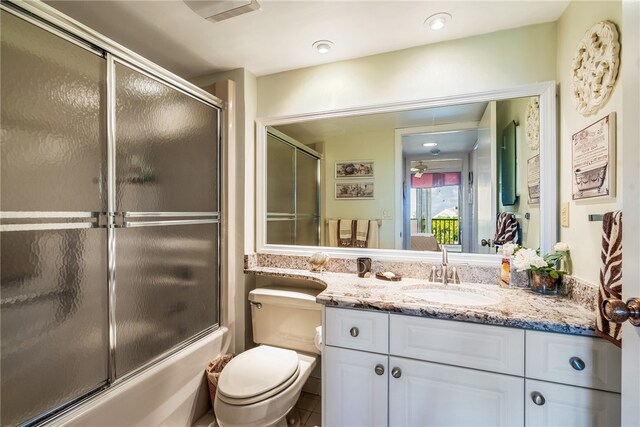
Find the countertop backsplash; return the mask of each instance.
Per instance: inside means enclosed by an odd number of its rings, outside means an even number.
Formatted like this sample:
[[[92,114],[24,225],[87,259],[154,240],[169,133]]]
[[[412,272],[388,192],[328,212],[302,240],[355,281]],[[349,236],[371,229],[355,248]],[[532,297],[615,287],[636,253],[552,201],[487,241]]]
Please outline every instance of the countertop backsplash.
[[[309,271],[309,256],[304,255],[254,254],[245,255],[245,270],[251,270],[255,268],[262,267],[303,270]],[[597,297],[597,286],[574,276],[567,275],[563,277],[560,293],[572,301],[581,305],[595,312]],[[391,271],[404,277],[424,280],[428,280],[432,266],[439,266],[440,263],[407,261],[385,261],[372,258],[372,272]],[[450,261],[450,266],[456,266],[461,282],[466,283],[492,284],[497,286],[499,281],[499,266],[484,266],[469,264],[458,264]],[[329,272],[353,274],[356,276],[356,258],[343,258],[331,257],[324,269]],[[522,288],[522,283],[517,285]],[[521,283],[522,277],[518,277]]]

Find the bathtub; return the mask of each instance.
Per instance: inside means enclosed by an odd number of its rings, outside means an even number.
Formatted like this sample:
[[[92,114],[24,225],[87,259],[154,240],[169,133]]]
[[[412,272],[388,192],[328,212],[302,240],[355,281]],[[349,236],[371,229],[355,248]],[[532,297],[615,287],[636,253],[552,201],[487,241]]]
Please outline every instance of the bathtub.
[[[228,352],[229,333],[227,328],[222,327],[188,346],[147,370],[115,386],[61,417],[47,424],[51,426],[80,427],[150,426],[174,426],[211,425],[215,419],[210,412],[209,390],[203,374],[208,362],[220,354]]]

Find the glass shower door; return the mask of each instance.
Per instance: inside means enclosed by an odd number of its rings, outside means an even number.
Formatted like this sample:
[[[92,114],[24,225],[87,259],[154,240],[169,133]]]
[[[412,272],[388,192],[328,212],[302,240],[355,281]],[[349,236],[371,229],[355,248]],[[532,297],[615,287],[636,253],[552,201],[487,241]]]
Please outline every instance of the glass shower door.
[[[267,141],[267,243],[288,245],[295,244],[295,160],[296,152],[295,148],[268,133]]]
[[[267,195],[266,244],[298,245],[317,246],[320,240],[319,217],[319,159],[293,144],[285,141],[276,135],[268,132],[266,149],[267,179],[266,185]]]
[[[98,223],[106,210],[106,62],[101,53],[85,49],[3,10],[0,14],[1,40],[0,82],[1,130],[0,246],[1,260],[1,409],[3,425],[16,425],[35,419],[52,409],[78,399],[107,383],[109,351],[106,229]]]
[[[300,150],[296,150],[296,245],[319,246],[319,159]]]
[[[116,133],[115,137],[116,169],[115,209],[116,213],[115,300],[116,345],[115,362],[116,377],[121,377],[195,335],[218,323],[219,317],[218,297],[219,263],[219,161],[219,110],[120,62],[115,62],[115,77]]]

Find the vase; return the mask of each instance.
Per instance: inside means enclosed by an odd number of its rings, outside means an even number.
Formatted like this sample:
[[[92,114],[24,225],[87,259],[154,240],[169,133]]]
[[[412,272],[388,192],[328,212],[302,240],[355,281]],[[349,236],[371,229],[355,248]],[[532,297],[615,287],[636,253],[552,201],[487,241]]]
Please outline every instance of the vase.
[[[506,257],[503,257],[502,260],[500,272],[500,279],[499,284],[503,287],[511,287],[511,265],[510,258]]]
[[[531,271],[531,290],[534,292],[547,295],[555,295],[558,293],[559,283],[559,279],[554,279],[549,275],[540,273],[536,271]]]
[[[571,274],[572,272],[572,264],[571,260],[570,253],[569,251],[564,251],[560,252],[563,256],[556,262],[556,270],[560,271],[566,274]]]

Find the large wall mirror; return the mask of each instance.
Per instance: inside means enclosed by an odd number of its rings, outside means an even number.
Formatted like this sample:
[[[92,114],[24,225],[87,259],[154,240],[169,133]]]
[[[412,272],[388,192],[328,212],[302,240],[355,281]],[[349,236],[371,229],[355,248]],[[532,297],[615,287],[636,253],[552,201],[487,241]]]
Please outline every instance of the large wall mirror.
[[[436,258],[444,247],[462,259],[494,262],[499,245],[513,241],[529,248],[550,249],[556,238],[556,167],[555,83],[549,82],[498,92],[476,94],[390,106],[378,106],[345,111],[258,120],[257,173],[257,251],[288,253],[309,253],[321,247],[328,252],[352,255],[365,253],[404,258]]]

